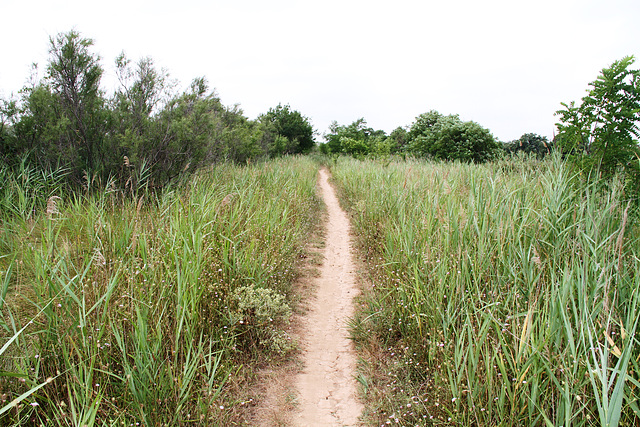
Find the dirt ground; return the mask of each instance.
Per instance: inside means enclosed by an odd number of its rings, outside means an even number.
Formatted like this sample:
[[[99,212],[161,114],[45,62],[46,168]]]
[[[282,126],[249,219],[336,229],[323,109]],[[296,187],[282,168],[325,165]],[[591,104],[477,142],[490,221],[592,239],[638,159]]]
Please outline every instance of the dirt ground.
[[[350,240],[350,224],[347,216],[340,206],[334,191],[328,181],[329,173],[323,169],[320,173],[319,186],[327,208],[325,243],[321,253],[322,263],[316,276],[307,278],[310,291],[309,300],[303,303],[305,313],[294,317],[291,334],[300,342],[299,358],[287,366],[283,366],[262,374],[265,399],[256,408],[255,426],[357,426],[363,407],[357,398],[356,369],[356,357],[353,344],[349,338],[347,322],[354,312],[353,299],[359,292],[357,284]]]

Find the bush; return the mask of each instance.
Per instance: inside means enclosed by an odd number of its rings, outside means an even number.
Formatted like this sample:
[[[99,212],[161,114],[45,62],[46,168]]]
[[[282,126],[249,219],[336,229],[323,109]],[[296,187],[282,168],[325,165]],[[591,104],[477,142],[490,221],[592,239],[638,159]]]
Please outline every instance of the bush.
[[[519,153],[532,154],[540,159],[551,153],[552,146],[546,137],[541,136],[534,133],[525,133],[518,139],[505,144],[505,152],[512,154]]]
[[[634,188],[640,183],[640,170],[638,163],[640,152],[637,139],[640,135],[638,124],[640,120],[640,70],[628,69],[636,60],[631,56],[615,62],[608,68],[603,69],[597,79],[589,84],[592,88],[577,107],[574,102],[561,104],[566,108],[556,112],[561,121],[557,124],[558,134],[555,140],[563,153],[571,162],[587,172],[594,172],[598,177],[611,178],[621,169]]]
[[[236,328],[239,340],[245,347],[257,347],[280,354],[285,354],[293,348],[292,341],[286,332],[280,328],[289,323],[291,309],[284,295],[278,294],[274,289],[260,288],[253,285],[241,287],[235,290],[232,297],[237,306],[235,312]]]
[[[458,115],[452,115],[444,116],[437,111],[433,110],[417,117],[408,134],[408,152],[423,157],[429,157],[439,160],[457,160],[465,162],[483,163],[494,158],[500,152],[500,145],[487,129],[472,121],[462,122]]]

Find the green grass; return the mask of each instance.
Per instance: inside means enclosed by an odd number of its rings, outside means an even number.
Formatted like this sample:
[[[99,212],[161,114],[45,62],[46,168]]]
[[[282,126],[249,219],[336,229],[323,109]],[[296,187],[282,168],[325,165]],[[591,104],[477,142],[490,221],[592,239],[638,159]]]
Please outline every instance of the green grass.
[[[284,328],[291,299],[291,285],[297,276],[307,234],[315,226],[319,203],[315,190],[317,166],[308,158],[292,158],[242,167],[222,165],[203,170],[183,186],[154,194],[142,188],[116,190],[110,182],[102,186],[88,179],[88,188],[81,194],[72,194],[55,185],[63,179],[59,172],[42,177],[27,168],[20,173],[3,170],[6,185],[1,188],[0,247],[1,316],[0,321],[0,425],[28,424],[35,425],[224,425],[242,421],[243,394],[238,392],[238,384],[250,378],[252,366],[269,358],[280,357],[290,348]],[[269,300],[274,319],[268,325],[258,323],[243,299]]]
[[[353,334],[364,358],[361,383],[366,384],[367,420],[374,426],[390,421],[402,425],[550,425],[564,426],[603,425],[635,425],[639,422],[638,397],[640,352],[636,336],[640,286],[640,232],[633,206],[626,202],[621,186],[612,185],[605,191],[597,183],[583,184],[572,176],[561,161],[508,160],[486,165],[359,161],[342,158],[331,168],[345,205],[351,213],[359,248],[369,267],[371,287],[362,300],[362,309],[353,323]]]
[[[363,360],[357,377],[367,404],[366,419],[370,425],[546,425],[550,426],[637,425],[640,353],[637,338],[640,274],[640,233],[635,205],[629,204],[621,186],[580,182],[559,161],[507,160],[487,165],[439,164],[421,162],[367,161],[339,158],[329,162],[344,205],[351,214],[359,251],[367,263],[370,283],[351,328]],[[63,188],[64,171],[41,172],[24,165],[16,171],[0,170],[0,425],[242,425],[251,394],[252,371],[261,363],[286,356],[292,345],[285,328],[296,299],[290,286],[299,273],[299,261],[319,216],[320,202],[316,195],[317,159],[291,158],[245,166],[220,165],[203,171],[177,187],[153,194],[142,174],[122,189],[86,177],[86,189],[73,193]]]

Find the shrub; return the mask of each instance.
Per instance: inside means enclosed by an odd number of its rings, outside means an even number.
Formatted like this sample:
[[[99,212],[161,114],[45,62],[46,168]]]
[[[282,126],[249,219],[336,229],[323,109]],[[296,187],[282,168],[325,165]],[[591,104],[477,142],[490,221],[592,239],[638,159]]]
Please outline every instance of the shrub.
[[[292,342],[288,334],[280,328],[288,324],[291,314],[291,309],[284,296],[272,289],[255,287],[255,285],[241,287],[235,290],[232,297],[237,306],[235,311],[236,329],[240,342],[248,347],[259,347],[280,354],[284,354],[292,349]]]
[[[407,151],[422,157],[429,157],[439,160],[458,160],[466,162],[482,163],[494,158],[500,150],[500,145],[487,129],[472,121],[462,122],[458,115],[452,115],[444,116],[437,111],[433,110],[417,117],[408,134],[408,146]]]
[[[574,102],[561,104],[566,108],[556,112],[560,119],[556,141],[563,154],[579,167],[588,172],[592,172],[601,177],[610,178],[621,169],[636,186],[640,181],[640,169],[637,161],[640,157],[640,150],[637,139],[640,135],[638,124],[640,120],[640,70],[628,69],[636,60],[631,56],[615,62],[608,68],[603,69],[597,79],[589,84],[591,88],[578,107]]]

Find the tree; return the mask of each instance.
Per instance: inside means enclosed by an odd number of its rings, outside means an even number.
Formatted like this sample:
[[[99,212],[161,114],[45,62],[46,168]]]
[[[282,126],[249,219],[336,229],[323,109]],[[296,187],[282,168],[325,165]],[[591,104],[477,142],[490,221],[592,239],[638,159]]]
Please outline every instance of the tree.
[[[85,167],[91,171],[95,170],[101,158],[102,141],[105,131],[104,99],[99,87],[103,71],[99,63],[99,57],[91,53],[89,49],[93,44],[93,40],[80,37],[79,33],[73,30],[65,34],[60,34],[55,38],[50,38],[50,61],[48,67],[48,81],[53,93],[57,96],[60,106],[60,113],[68,122],[66,139],[68,144],[77,146],[81,162],[80,167]]]
[[[134,64],[122,54],[116,60],[117,76],[121,84],[108,101],[100,89],[100,80],[103,72],[98,57],[89,51],[94,42],[73,31],[50,39],[50,58],[45,79],[38,79],[35,66],[29,86],[22,89],[18,100],[0,100],[0,161],[14,162],[18,157],[41,169],[65,167],[76,184],[83,183],[84,171],[92,178],[98,174],[105,178],[120,178],[121,184],[133,186],[133,177],[142,178],[153,187],[160,187],[183,174],[195,171],[198,167],[215,162],[232,161],[242,162],[267,155],[270,149],[282,152],[305,152],[313,146],[313,130],[307,119],[287,106],[280,106],[270,111],[268,125],[247,119],[238,106],[224,107],[214,91],[210,91],[206,79],[197,77],[183,93],[173,93],[174,84],[164,70],[157,70],[151,58],[143,58]]]
[[[157,70],[152,59],[148,57],[140,59],[135,65],[122,53],[116,58],[117,77],[121,85],[116,92],[113,100],[114,108],[120,115],[119,120],[126,120],[126,125],[132,128],[136,134],[143,134],[153,113],[158,111],[161,103],[169,99],[172,86],[169,82],[169,74],[163,70]]]
[[[194,79],[188,89],[168,102],[155,118],[155,142],[147,147],[140,155],[152,165],[155,174],[165,181],[177,176],[187,170],[193,171],[203,164],[225,156],[224,149],[218,143],[226,127],[222,120],[226,110],[214,91],[210,91],[206,79],[202,77]]]
[[[112,130],[109,136],[109,155],[113,157],[112,165],[121,164],[126,155],[128,166],[134,165],[138,167],[152,161],[155,148],[161,144],[167,134],[166,122],[158,120],[159,114],[172,95],[173,84],[169,80],[169,76],[166,71],[156,69],[154,62],[151,58],[147,57],[141,59],[135,64],[122,53],[116,59],[116,72],[120,85],[116,90],[111,102],[111,120]]]
[[[281,152],[275,152],[272,154],[290,154],[307,153],[314,147],[315,143],[313,136],[314,131],[309,119],[296,110],[292,110],[289,105],[278,104],[278,106],[270,109],[267,113],[261,116],[259,120],[266,125],[271,126],[274,132],[274,141],[272,141],[272,147],[285,150]],[[289,143],[284,145],[281,138],[278,142],[275,136],[286,137]]]
[[[0,99],[0,163],[9,164],[16,161],[20,154],[19,140],[16,136],[15,130],[13,125],[17,119],[18,111],[18,106],[16,100],[10,100]]]
[[[366,141],[359,139],[354,139],[350,137],[346,136],[340,136],[340,144],[343,153],[358,157],[365,156],[370,153],[371,147],[364,142]]]
[[[630,178],[640,181],[640,172],[638,166],[640,155],[638,143],[640,116],[640,70],[628,69],[635,61],[634,56],[628,56],[603,69],[597,79],[589,84],[591,88],[578,107],[574,102],[560,104],[566,107],[556,112],[560,119],[557,124],[558,132],[555,141],[565,155],[579,166],[602,177],[612,177],[620,168]]]
[[[513,154],[520,152],[523,152],[527,154],[535,154],[538,158],[542,158],[551,152],[552,145],[551,144],[546,137],[541,136],[534,133],[525,133],[518,139],[505,144],[505,152]]]
[[[389,140],[391,152],[396,152],[403,151],[407,143],[408,134],[407,130],[403,127],[398,127],[392,131],[389,136]]]
[[[463,122],[458,115],[451,115],[445,116],[433,110],[417,117],[408,134],[407,151],[417,155],[429,157],[439,160],[456,160],[479,163],[485,162],[495,157],[500,150],[500,145],[487,129],[472,121]]]
[[[360,118],[348,125],[340,125],[335,121],[330,124],[330,133],[324,135],[326,141],[327,151],[334,153],[342,153],[361,156],[373,152],[384,151],[388,151],[385,140],[386,136],[385,132],[381,130],[375,130],[367,125],[365,118]]]

